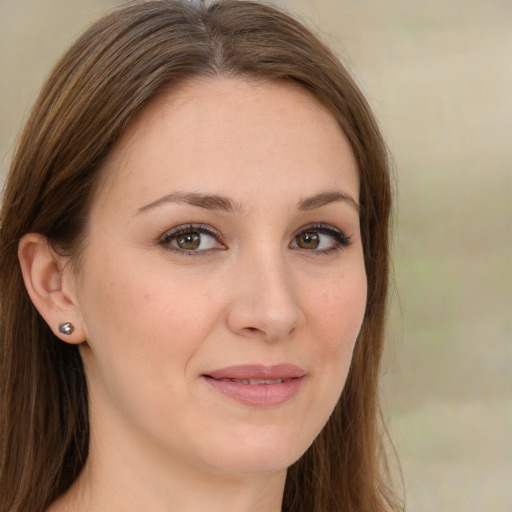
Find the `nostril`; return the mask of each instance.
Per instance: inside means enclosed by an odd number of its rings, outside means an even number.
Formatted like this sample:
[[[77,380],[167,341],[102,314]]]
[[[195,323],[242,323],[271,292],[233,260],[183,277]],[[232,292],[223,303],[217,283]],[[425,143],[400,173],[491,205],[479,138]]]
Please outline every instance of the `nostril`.
[[[265,331],[263,329],[255,327],[250,327],[249,325],[246,329],[246,332],[253,334],[258,334],[265,335]]]

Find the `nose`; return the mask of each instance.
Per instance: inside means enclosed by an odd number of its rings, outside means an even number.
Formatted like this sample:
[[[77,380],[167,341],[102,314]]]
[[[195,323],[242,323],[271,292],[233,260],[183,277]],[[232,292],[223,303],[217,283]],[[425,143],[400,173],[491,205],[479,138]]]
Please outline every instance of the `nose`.
[[[304,322],[304,316],[299,304],[296,289],[291,271],[283,259],[274,257],[248,262],[240,267],[232,287],[233,293],[227,316],[228,327],[233,333],[246,337],[256,337],[272,341],[288,338]]]

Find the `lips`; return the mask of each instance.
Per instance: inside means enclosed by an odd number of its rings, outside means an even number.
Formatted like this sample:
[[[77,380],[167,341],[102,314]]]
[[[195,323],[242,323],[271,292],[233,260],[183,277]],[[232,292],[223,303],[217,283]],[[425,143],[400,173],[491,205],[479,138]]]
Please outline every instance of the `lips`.
[[[290,379],[278,378],[276,379],[217,379],[223,381],[229,381],[241,384],[251,385],[268,384],[266,385],[280,384]]]
[[[296,365],[286,364],[280,364],[272,366],[256,365],[242,365],[223,368],[212,371],[202,376],[213,389],[226,397],[248,406],[259,407],[273,407],[283,404],[296,396],[299,392],[305,376],[305,371]]]

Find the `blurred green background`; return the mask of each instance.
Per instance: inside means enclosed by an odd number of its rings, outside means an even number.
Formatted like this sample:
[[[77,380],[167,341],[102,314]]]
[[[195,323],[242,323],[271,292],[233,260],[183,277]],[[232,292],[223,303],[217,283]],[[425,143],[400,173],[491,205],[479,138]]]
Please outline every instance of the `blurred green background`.
[[[512,512],[512,63],[512,2],[508,0],[283,0],[278,2],[298,14],[333,47],[352,72],[375,110],[395,161],[396,197],[393,280],[388,347],[384,363],[383,392],[385,411],[402,465],[409,512]],[[89,0],[0,0],[0,176],[5,176],[17,135],[40,87],[51,66],[75,37],[88,25],[120,1]]]

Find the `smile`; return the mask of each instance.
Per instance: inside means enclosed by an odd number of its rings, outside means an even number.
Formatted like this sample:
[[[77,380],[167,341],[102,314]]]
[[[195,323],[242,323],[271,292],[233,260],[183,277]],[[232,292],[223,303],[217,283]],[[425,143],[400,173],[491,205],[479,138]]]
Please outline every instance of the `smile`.
[[[217,379],[223,381],[229,381],[234,382],[239,384],[252,385],[258,385],[262,384],[269,385],[280,384],[290,379],[279,378],[275,379]]]
[[[263,408],[279,406],[289,401],[298,395],[306,375],[304,370],[296,365],[283,364],[273,366],[253,365],[242,365],[224,368],[210,372],[201,376],[215,391],[227,398],[247,406]]]

